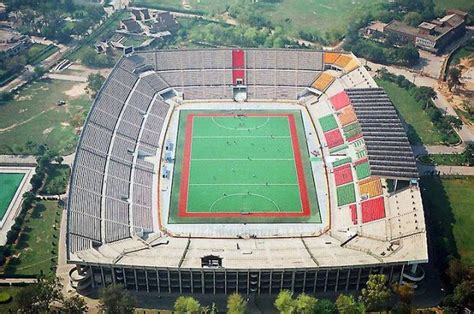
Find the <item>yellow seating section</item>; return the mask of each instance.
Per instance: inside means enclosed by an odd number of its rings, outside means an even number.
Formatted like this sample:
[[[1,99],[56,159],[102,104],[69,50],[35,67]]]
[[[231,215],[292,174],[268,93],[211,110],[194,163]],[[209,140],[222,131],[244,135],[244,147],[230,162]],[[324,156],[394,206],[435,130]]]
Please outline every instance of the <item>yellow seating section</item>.
[[[326,72],[324,72],[313,82],[312,87],[318,90],[323,92],[334,82],[335,78],[335,77],[330,74]]]
[[[366,179],[359,182],[359,186],[360,194],[361,195],[367,194],[370,198],[382,195],[383,191],[382,188],[382,184],[380,179],[375,177],[370,177]]]
[[[359,62],[355,59],[351,59],[351,61],[344,67],[344,71],[347,73],[348,73],[356,69],[360,66]]]

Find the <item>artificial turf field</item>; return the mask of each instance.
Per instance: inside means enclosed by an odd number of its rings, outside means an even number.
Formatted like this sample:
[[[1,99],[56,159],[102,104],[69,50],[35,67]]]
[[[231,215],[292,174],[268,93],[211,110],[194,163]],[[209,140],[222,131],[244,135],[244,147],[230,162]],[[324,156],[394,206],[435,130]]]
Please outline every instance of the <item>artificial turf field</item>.
[[[24,173],[0,173],[0,220],[2,219],[19,186],[24,176]]]
[[[321,221],[301,115],[300,111],[194,111],[182,110],[180,114],[178,135],[169,219],[169,223],[275,222],[308,222],[317,223]]]

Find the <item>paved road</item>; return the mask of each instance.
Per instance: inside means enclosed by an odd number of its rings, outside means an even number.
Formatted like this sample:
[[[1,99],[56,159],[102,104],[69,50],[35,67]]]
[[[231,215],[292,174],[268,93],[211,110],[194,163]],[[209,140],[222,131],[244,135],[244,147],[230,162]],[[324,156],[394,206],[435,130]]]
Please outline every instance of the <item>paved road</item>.
[[[419,145],[415,145],[411,147],[413,151],[415,155],[415,156],[431,154],[456,154],[461,153],[465,150],[463,145],[455,146],[432,145],[427,146]]]
[[[32,284],[37,282],[38,280],[35,278],[7,278],[3,279],[0,279],[0,284],[3,285],[9,285],[28,284]]]
[[[70,81],[81,82],[87,82],[87,77],[82,76],[78,75],[70,75],[53,73],[50,73],[46,74],[46,77],[53,79]]]
[[[438,166],[426,165],[418,163],[417,164],[418,172],[422,175],[428,175],[431,173],[442,175],[457,175],[470,176],[474,176],[474,167],[460,166]]]

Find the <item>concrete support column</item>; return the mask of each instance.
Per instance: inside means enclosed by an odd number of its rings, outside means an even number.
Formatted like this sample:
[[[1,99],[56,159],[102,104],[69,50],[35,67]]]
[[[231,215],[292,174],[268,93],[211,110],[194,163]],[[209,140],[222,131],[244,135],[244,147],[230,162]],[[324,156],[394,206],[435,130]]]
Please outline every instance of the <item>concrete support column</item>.
[[[337,271],[335,283],[335,292],[339,291],[338,290],[339,280],[338,282],[339,278],[339,274],[340,270],[338,269]]]
[[[204,272],[205,271],[201,270],[201,287],[202,293],[204,296],[205,292],[205,283]]]
[[[158,293],[161,293],[160,280],[159,272],[158,269],[155,269],[157,279]]]
[[[359,268],[358,277],[357,281],[356,290],[359,290],[360,282],[361,275],[362,269],[363,268]]]
[[[314,280],[313,293],[316,293],[317,286],[317,282],[319,271],[316,271]]]
[[[295,282],[296,278],[296,272],[294,271],[292,271],[292,276],[291,287],[291,291],[294,293]]]
[[[167,277],[168,285],[168,292],[171,293],[171,282],[170,275],[170,271],[171,270],[167,269],[167,275],[168,279]]]
[[[330,269],[326,270],[326,279],[324,279],[324,291],[325,293],[328,289],[328,284],[329,274],[329,270]]]
[[[350,268],[347,272],[347,278],[346,282],[345,291],[348,291],[349,287],[350,278],[351,274],[351,270]]]
[[[191,269],[190,272],[190,281],[191,293],[194,293],[194,282],[193,273]]]
[[[412,264],[411,267],[411,271],[412,273],[416,273],[416,272],[418,265],[419,264]]]
[[[147,269],[144,269],[145,275],[146,287],[148,293],[150,289],[149,288],[148,274]]]
[[[138,288],[138,278],[137,274],[136,269],[133,269],[135,281],[135,285],[136,291],[140,290]]]
[[[273,271],[271,269],[270,272],[270,277],[269,290],[269,294],[271,294],[272,288],[273,275]]]
[[[180,294],[182,294],[182,280],[181,273],[181,269],[178,269],[179,286]]]

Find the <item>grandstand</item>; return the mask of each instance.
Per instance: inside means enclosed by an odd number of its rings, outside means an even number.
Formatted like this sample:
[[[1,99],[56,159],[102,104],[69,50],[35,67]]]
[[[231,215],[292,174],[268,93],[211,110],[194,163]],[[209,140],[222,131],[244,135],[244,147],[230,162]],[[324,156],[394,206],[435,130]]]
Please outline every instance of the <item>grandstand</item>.
[[[424,216],[414,159],[402,124],[390,100],[352,54],[282,49],[214,49],[210,50],[163,50],[136,52],[119,60],[99,92],[85,123],[77,149],[69,190],[67,229],[67,262],[76,265],[70,273],[70,285],[83,294],[112,283],[123,284],[127,289],[161,293],[278,293],[282,288],[298,292],[344,291],[361,289],[370,273],[385,273],[392,282],[408,281],[418,285],[425,275],[420,265],[428,260]]]

